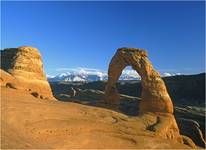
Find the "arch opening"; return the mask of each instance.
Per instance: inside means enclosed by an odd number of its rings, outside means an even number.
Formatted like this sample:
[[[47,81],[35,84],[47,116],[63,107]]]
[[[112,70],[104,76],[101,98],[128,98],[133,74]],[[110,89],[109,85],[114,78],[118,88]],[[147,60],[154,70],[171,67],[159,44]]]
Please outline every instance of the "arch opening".
[[[122,73],[119,78],[118,81],[118,82],[121,81],[126,81],[129,80],[127,81],[136,80],[141,80],[141,77],[136,70],[133,69],[132,66],[126,66],[122,71]]]
[[[169,113],[173,113],[173,105],[171,100],[167,92],[166,86],[165,85],[158,72],[154,70],[152,65],[150,61],[148,60],[146,51],[142,49],[130,48],[119,48],[113,57],[109,65],[108,74],[108,80],[107,84],[105,88],[105,102],[112,105],[119,105],[120,101],[119,102],[120,96],[120,95],[117,89],[116,84],[118,81],[123,71],[126,67],[130,66],[138,73],[141,78],[142,91],[141,94],[141,100],[139,108],[139,112],[141,113],[150,112],[155,112],[162,113],[160,112]]]

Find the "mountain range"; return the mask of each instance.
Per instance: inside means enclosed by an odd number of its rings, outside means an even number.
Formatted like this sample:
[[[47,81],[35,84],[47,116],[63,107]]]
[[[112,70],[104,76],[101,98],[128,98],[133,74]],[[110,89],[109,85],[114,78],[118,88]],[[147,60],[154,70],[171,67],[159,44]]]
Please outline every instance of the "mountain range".
[[[107,73],[101,70],[96,69],[82,68],[78,68],[76,69],[69,69],[66,71],[55,76],[47,75],[47,78],[49,82],[57,82],[61,81],[66,82],[86,82],[99,81],[103,81],[108,79],[108,77]],[[124,69],[126,70],[123,70],[122,74],[119,79],[120,80],[139,80],[141,79],[139,75],[137,74],[135,70],[128,69]],[[180,75],[180,73],[172,73],[174,74],[168,73],[163,73],[160,75],[164,77],[169,76]]]

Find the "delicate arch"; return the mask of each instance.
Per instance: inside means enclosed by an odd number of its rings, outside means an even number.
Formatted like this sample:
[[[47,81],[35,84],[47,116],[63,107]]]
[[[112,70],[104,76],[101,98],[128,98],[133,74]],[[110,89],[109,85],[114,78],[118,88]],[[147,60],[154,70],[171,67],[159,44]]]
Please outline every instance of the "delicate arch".
[[[142,49],[132,48],[119,48],[116,53],[113,57],[109,65],[108,74],[108,81],[105,90],[105,102],[111,104],[116,104],[116,106],[119,102],[120,97],[116,87],[116,83],[118,80],[123,70],[126,66],[132,66],[133,69],[137,71],[137,73],[141,76],[142,82],[141,81],[142,87],[141,99],[142,98],[140,105],[140,113],[149,112],[156,112],[173,113],[173,105],[169,95],[168,94],[166,87],[158,72],[154,70],[152,65],[150,61],[148,60],[146,51]]]

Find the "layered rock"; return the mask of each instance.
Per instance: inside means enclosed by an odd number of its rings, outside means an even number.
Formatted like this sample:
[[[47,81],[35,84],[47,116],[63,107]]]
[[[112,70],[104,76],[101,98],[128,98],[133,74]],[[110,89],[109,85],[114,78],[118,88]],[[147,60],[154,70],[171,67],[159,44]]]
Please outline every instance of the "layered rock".
[[[146,51],[142,49],[132,48],[119,48],[116,53],[113,57],[109,65],[108,76],[108,81],[105,90],[105,102],[114,105],[118,105],[119,101],[119,94],[116,87],[116,83],[118,80],[123,70],[127,66],[132,66],[133,69],[137,71],[137,72],[141,77],[142,90],[141,97],[141,101],[139,107],[139,112],[140,116],[147,125],[146,130],[152,131],[163,138],[174,139],[180,142],[184,142],[181,136],[173,114],[173,104],[168,93],[165,85],[158,72],[154,70],[154,69],[150,61],[148,60]]]
[[[0,86],[4,86],[14,88],[16,88],[12,85],[18,84],[16,82],[18,81],[16,80],[15,79],[12,75],[5,71],[1,69],[0,70],[0,76],[1,74],[0,79]]]
[[[32,47],[26,46],[21,46],[23,47],[5,49],[1,51],[1,69],[2,69],[11,75],[9,78],[12,79],[12,80],[2,82],[4,86],[5,85],[8,84],[12,86],[13,88],[26,90],[30,91],[32,93],[36,92],[40,98],[44,98],[47,99],[53,98],[53,95],[49,84],[47,80],[43,69],[43,65],[40,53],[39,53],[38,49]],[[2,80],[6,80],[2,78],[8,78],[8,76],[5,72],[1,71],[3,75],[1,76]]]
[[[177,118],[178,128],[179,126],[180,132],[181,134],[189,137],[193,140],[196,145],[200,146],[205,148],[206,147],[206,143],[204,139],[203,135],[200,129],[200,125],[195,121],[191,119]]]

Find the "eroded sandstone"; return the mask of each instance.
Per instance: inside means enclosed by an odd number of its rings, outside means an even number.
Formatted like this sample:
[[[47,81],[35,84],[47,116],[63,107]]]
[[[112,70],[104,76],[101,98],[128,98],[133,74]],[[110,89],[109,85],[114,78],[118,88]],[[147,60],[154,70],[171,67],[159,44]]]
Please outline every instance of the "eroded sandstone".
[[[118,104],[119,102],[119,94],[116,88],[116,83],[118,80],[123,70],[126,66],[132,66],[133,69],[137,71],[137,73],[141,76],[142,86],[142,92],[141,96],[142,100],[140,106],[140,113],[149,112],[156,112],[173,113],[173,105],[169,95],[168,94],[166,87],[158,72],[154,70],[154,69],[151,63],[148,59],[147,57],[147,53],[145,50],[133,48],[119,48],[110,63],[108,73],[108,82],[105,90],[106,94],[106,99],[105,97],[106,102],[110,103],[111,104]]]
[[[152,63],[148,59],[146,50],[135,48],[119,48],[116,53],[113,57],[109,65],[108,76],[108,81],[105,90],[105,102],[112,105],[119,105],[119,94],[116,87],[116,83],[118,80],[122,72],[125,67],[130,66],[141,76],[142,91],[141,96],[141,100],[139,108],[139,117],[143,119],[146,124],[146,130],[152,131],[159,136],[163,138],[169,139],[173,139],[183,143],[182,135],[181,137],[178,127],[175,119],[173,115],[173,104],[168,93],[165,85],[158,72],[153,68]]]
[[[26,46],[21,46],[23,47],[15,48],[11,48],[5,49],[1,51],[1,85],[4,86],[8,85],[13,88],[25,90],[38,93],[42,98],[47,99],[54,99],[50,86],[46,78],[43,68],[43,64],[40,53],[39,53],[38,49],[32,47]]]

